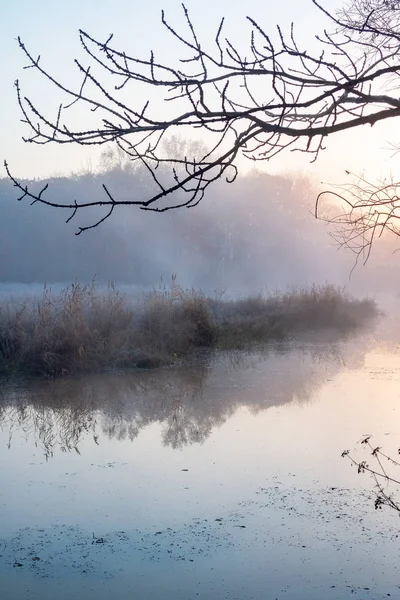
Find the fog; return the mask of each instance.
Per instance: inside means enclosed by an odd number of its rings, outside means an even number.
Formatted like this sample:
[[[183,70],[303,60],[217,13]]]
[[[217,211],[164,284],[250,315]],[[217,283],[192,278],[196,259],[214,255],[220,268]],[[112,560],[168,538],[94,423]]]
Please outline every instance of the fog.
[[[95,209],[78,213],[70,223],[64,223],[70,215],[68,211],[30,204],[28,198],[17,203],[17,192],[8,179],[0,179],[0,281],[4,284],[61,283],[75,280],[90,281],[95,275],[100,282],[111,281],[148,288],[168,282],[175,273],[181,286],[200,288],[207,292],[226,290],[229,295],[252,293],[295,285],[304,285],[327,282],[346,286],[355,293],[394,292],[393,273],[397,266],[397,257],[391,254],[392,248],[381,245],[374,250],[367,266],[357,268],[349,279],[355,258],[354,254],[338,249],[329,234],[329,225],[316,220],[312,215],[318,187],[303,174],[270,175],[256,171],[238,178],[232,185],[221,181],[210,188],[203,201],[196,208],[185,208],[159,214],[141,210],[135,207],[119,207],[108,220],[97,228],[76,236],[79,225],[91,225],[99,214]],[[106,184],[115,197],[126,199],[148,196],[150,184],[141,169],[133,170],[110,153],[98,171],[50,179],[47,193],[58,202],[69,202],[74,199],[90,201],[103,196],[102,183]],[[38,190],[44,185],[40,180],[26,183]]]

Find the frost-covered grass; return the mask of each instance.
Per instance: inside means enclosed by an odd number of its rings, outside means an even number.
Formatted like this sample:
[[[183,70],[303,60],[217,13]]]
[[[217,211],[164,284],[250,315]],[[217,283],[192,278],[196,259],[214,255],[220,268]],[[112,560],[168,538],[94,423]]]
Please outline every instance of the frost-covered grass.
[[[335,329],[347,332],[361,327],[379,314],[374,300],[359,300],[352,298],[343,290],[330,286],[292,289],[284,293],[276,293],[229,300],[210,298],[197,290],[182,290],[173,278],[171,287],[153,291],[134,301],[120,292],[111,284],[105,289],[98,288],[95,283],[85,285],[78,282],[56,291],[46,286],[38,297],[28,300],[0,300],[0,373],[21,373],[52,376],[117,368],[154,367],[187,356],[200,347],[236,348],[284,337],[308,330]]]

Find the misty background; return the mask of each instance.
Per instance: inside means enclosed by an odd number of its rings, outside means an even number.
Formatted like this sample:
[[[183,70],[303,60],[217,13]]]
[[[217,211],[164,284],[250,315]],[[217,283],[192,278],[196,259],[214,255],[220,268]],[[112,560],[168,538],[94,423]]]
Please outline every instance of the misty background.
[[[152,213],[133,207],[119,207],[107,221],[96,228],[76,236],[79,225],[89,225],[105,213],[98,209],[82,210],[69,224],[65,223],[71,211],[37,205],[31,206],[28,197],[17,203],[18,193],[7,178],[0,179],[0,282],[4,284],[67,283],[78,279],[82,282],[90,282],[95,275],[98,281],[149,288],[169,282],[173,273],[181,286],[200,288],[206,293],[225,290],[230,296],[285,288],[289,286],[330,283],[344,285],[354,294],[397,293],[395,239],[376,243],[369,261],[365,267],[360,266],[350,275],[356,256],[347,250],[339,250],[329,235],[329,225],[315,219],[313,213],[318,187],[306,175],[296,174],[272,175],[255,171],[239,177],[232,185],[220,180],[210,188],[203,201],[196,208],[184,208],[163,213]],[[132,199],[150,195],[152,182],[142,168],[133,165],[110,146],[103,154],[97,167],[80,173],[49,178],[47,194],[60,203],[72,202],[74,198],[88,202],[103,197],[103,182],[117,199]],[[25,182],[38,191],[44,186],[43,180]]]

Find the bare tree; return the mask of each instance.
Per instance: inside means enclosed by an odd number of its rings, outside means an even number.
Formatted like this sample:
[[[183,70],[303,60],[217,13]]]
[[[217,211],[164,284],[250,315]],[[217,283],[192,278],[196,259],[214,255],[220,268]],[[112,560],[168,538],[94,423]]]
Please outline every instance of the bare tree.
[[[331,14],[315,0],[311,0],[315,8],[323,13],[332,31],[326,30],[315,39],[320,48],[313,54],[296,41],[293,24],[287,35],[280,27],[271,34],[252,18],[247,18],[249,29],[246,54],[224,35],[224,18],[216,29],[214,42],[209,49],[200,40],[187,10],[183,4],[186,30],[181,32],[171,25],[162,12],[162,23],[171,35],[182,46],[182,57],[173,64],[161,62],[152,51],[146,59],[132,56],[114,46],[112,35],[104,42],[80,30],[80,41],[89,63],[75,62],[81,78],[75,90],[64,85],[59,77],[48,72],[40,57],[35,58],[20,38],[18,43],[28,62],[26,68],[32,68],[57,88],[65,98],[53,115],[45,113],[22,93],[19,81],[15,84],[20,108],[29,131],[26,142],[41,144],[105,145],[114,142],[132,162],[148,172],[153,184],[147,197],[118,198],[103,184],[104,196],[94,202],[84,200],[61,204],[49,197],[47,184],[38,193],[17,180],[5,162],[6,170],[23,198],[52,207],[69,210],[68,222],[84,208],[103,207],[105,212],[98,218],[97,212],[90,225],[79,227],[77,233],[96,227],[110,216],[118,205],[134,205],[146,210],[161,212],[181,207],[192,207],[199,203],[210,186],[221,178],[233,183],[238,173],[237,160],[239,154],[252,161],[268,161],[285,150],[307,153],[313,162],[318,158],[329,135],[364,125],[400,116],[400,98],[392,88],[400,70],[399,52],[400,36],[396,28],[380,27],[374,7],[365,18],[354,19],[349,6],[343,14]],[[190,138],[200,128],[209,148],[199,145],[195,154],[165,155],[163,143],[170,136],[181,133]],[[72,106],[87,110],[87,129],[74,129]],[[159,99],[166,100],[165,111],[159,111]],[[126,97],[138,99],[133,104],[127,103]]]
[[[331,234],[340,247],[346,247],[356,255],[356,265],[360,259],[364,264],[368,261],[374,241],[390,234],[400,237],[400,182],[392,176],[382,181],[371,181],[363,175],[357,175],[346,171],[348,182],[344,184],[333,186],[319,194],[316,204],[315,215],[335,225]],[[398,60],[400,35],[400,0],[350,0],[337,13],[340,31],[354,42],[364,44],[370,60],[380,61],[384,55],[388,56],[392,53],[390,60],[393,64]],[[318,208],[325,196],[336,201],[337,210],[334,215],[322,216]],[[397,75],[393,72],[383,83],[388,91],[393,91],[398,87]],[[392,150],[395,154],[399,148],[392,143]],[[331,207],[335,203],[329,202]]]
[[[315,209],[315,216],[333,225],[330,234],[339,247],[344,247],[352,251],[356,257],[354,268],[360,260],[365,264],[369,259],[374,241],[379,238],[387,238],[387,233],[400,237],[400,182],[393,179],[389,181],[372,182],[362,175],[358,176],[347,171],[349,182],[335,186],[331,184],[330,189],[318,193]],[[330,212],[326,214],[321,213],[319,207],[324,197],[329,199]],[[333,199],[337,201],[336,210],[332,213]]]

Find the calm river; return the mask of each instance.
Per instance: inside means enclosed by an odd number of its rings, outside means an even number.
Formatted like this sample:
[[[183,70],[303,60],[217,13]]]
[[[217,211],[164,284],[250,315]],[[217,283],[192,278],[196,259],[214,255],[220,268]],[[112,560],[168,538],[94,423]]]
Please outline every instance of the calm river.
[[[366,433],[387,451],[396,453],[400,443],[400,351],[390,344],[379,345],[370,338],[359,337],[346,341],[325,340],[280,343],[267,352],[212,354],[182,366],[132,374],[106,374],[92,377],[0,385],[0,598],[6,600],[128,600],[250,599],[323,600],[400,598],[399,517],[390,509],[374,510],[372,479],[358,473],[340,453],[351,448],[360,459],[369,457],[358,443]]]

